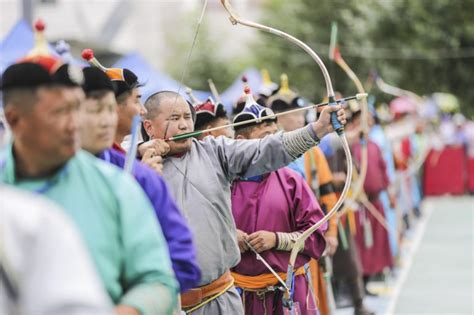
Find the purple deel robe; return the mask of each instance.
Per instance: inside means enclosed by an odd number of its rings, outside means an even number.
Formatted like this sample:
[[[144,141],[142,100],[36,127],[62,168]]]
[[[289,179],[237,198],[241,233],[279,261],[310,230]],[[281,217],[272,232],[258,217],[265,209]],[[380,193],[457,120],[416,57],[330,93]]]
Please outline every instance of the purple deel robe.
[[[201,273],[196,260],[196,253],[192,238],[192,234],[185,220],[170,194],[165,182],[160,175],[150,168],[136,160],[132,173],[150,200],[154,208],[155,214],[160,224],[168,246],[173,269],[176,277],[180,285],[180,291],[182,292],[195,287],[199,284]],[[99,155],[99,158],[117,166],[123,169],[125,162],[125,155],[114,149],[107,149]],[[137,227],[138,232],[141,227]]]
[[[360,256],[364,275],[367,276],[382,272],[385,267],[391,267],[393,262],[387,230],[382,226],[368,210],[364,208],[365,214],[359,210],[357,213],[357,232],[355,237],[357,246]],[[385,162],[378,146],[375,142],[368,140],[368,165],[366,177],[364,183],[364,190],[369,200],[379,212],[381,216],[385,217],[383,205],[378,195],[387,188],[389,183]],[[365,244],[363,218],[364,214],[366,219],[370,221],[372,229],[373,240],[373,244],[371,248],[367,248]],[[361,154],[361,147],[360,143],[355,143],[352,147],[353,155],[357,164],[360,164]]]
[[[235,181],[232,187],[232,210],[237,228],[249,234],[261,230],[277,232],[287,232],[304,231],[321,219],[324,215],[311,189],[303,178],[293,170],[286,167],[263,176],[262,182],[248,181]],[[264,301],[252,292],[246,292],[244,298],[245,314],[265,314],[265,307],[268,314],[283,314],[282,295],[270,292],[266,293]],[[310,258],[320,258],[326,246],[323,234],[327,229],[326,223],[306,240],[304,249],[298,256],[295,267],[298,268],[309,262]],[[241,262],[232,270],[240,274],[252,276],[270,272],[261,262],[257,260],[255,254],[249,250],[242,254]],[[302,314],[317,314],[306,309],[315,309],[313,303],[307,307],[306,300],[308,293],[308,287],[304,274],[295,277],[295,288],[294,301],[299,302]],[[278,272],[286,272],[288,267],[290,252],[286,251],[269,250],[261,253],[262,257]],[[313,301],[311,296],[308,301]]]

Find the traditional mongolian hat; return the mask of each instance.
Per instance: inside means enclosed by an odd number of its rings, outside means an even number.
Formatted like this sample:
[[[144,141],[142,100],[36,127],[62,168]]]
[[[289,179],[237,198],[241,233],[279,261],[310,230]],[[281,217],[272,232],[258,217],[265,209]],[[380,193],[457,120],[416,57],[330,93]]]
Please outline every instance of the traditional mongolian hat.
[[[274,114],[272,110],[257,103],[252,95],[250,87],[246,83],[245,85],[244,91],[246,98],[245,105],[242,110],[242,111],[237,114],[233,119],[233,123],[243,122],[249,120],[263,118]],[[251,126],[257,125],[263,122],[276,121],[276,118],[272,119],[268,119],[263,121],[257,121],[250,124],[243,125],[234,127],[235,130],[239,130],[239,129]]]
[[[227,113],[225,109],[223,104],[215,102],[212,97],[208,97],[206,101],[202,102],[197,99],[193,94],[191,89],[189,87],[186,92],[190,98],[196,114],[195,125],[195,129],[199,130],[215,120],[221,118],[227,118]]]
[[[260,97],[264,97],[266,99],[273,95],[274,94],[278,91],[279,87],[276,83],[271,81],[270,75],[267,69],[263,69],[261,70],[262,82],[263,80],[262,85],[259,90],[258,92]]]
[[[104,72],[99,69],[95,67],[87,67],[83,69],[84,79],[83,89],[86,94],[87,95],[95,91],[108,91],[115,92],[112,82],[108,76]]]
[[[44,22],[39,18],[34,25],[35,39],[34,47],[25,57],[21,58],[18,62],[30,62],[38,64],[42,66],[51,74],[57,71],[63,62],[59,57],[52,55],[48,48],[48,44],[45,37],[44,32],[46,28]]]
[[[107,68],[100,63],[95,57],[92,49],[84,49],[82,53],[82,57],[92,65],[98,68],[104,72],[109,77],[113,84],[115,89],[115,94],[117,98],[124,93],[132,91],[135,88],[142,86],[143,85],[139,83],[138,78],[131,70],[124,68]]]
[[[279,112],[306,106],[308,102],[304,98],[300,97],[297,93],[290,89],[289,84],[288,76],[286,74],[282,74],[280,78],[280,87],[276,93],[267,100],[267,106],[273,109],[274,111]]]
[[[247,99],[247,96],[244,92],[242,95],[233,106],[233,110],[232,115],[236,115],[242,111],[246,103]],[[265,99],[257,96],[256,95],[257,99],[256,103],[262,105],[262,106],[266,106],[265,101]],[[248,81],[246,76],[242,76],[242,80],[244,87],[248,87]]]

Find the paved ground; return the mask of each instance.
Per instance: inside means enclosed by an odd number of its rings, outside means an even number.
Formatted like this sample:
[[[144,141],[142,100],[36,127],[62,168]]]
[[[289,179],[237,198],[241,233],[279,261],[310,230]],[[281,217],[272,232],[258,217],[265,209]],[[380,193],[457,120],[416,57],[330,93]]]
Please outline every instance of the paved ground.
[[[379,297],[366,299],[366,305],[378,315],[390,315],[394,314],[407,315],[435,315],[474,314],[474,197],[441,197],[426,199],[423,204],[423,217],[409,233],[403,245],[402,253],[399,265],[392,276],[384,283],[371,283],[370,289],[382,293]],[[352,315],[354,311],[350,308],[337,310],[337,315]]]

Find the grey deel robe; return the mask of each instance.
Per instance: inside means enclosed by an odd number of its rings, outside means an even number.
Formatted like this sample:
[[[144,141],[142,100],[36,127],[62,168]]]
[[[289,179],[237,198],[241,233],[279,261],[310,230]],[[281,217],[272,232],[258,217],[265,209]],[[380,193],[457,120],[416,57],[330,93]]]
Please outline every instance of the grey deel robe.
[[[207,137],[201,141],[194,139],[190,151],[180,157],[167,157],[164,161],[163,175],[170,188],[172,194],[188,222],[192,231],[197,249],[197,260],[202,272],[201,286],[211,283],[239,262],[240,256],[236,238],[236,229],[231,210],[231,195],[230,186],[233,180],[238,177],[249,177],[270,172],[285,166],[317,143],[317,139],[311,127],[307,127],[288,133],[279,133],[255,140],[235,140],[222,137],[215,138]],[[229,291],[197,310],[191,314],[244,314],[241,300],[235,288],[231,288]]]

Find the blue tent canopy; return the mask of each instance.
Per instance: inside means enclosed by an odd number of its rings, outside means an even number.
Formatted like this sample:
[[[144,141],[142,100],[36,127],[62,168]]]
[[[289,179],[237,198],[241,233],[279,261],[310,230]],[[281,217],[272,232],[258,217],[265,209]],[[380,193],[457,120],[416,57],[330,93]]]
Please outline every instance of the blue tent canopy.
[[[142,88],[143,100],[146,100],[152,93],[165,90],[178,91],[179,87],[179,82],[167,75],[154,69],[139,53],[132,53],[120,59],[113,67],[128,68],[135,72],[139,78],[146,85]],[[34,34],[30,25],[25,20],[20,20],[3,40],[0,44],[0,74],[11,64],[27,55],[34,45]],[[259,71],[254,68],[248,68],[233,82],[229,88],[224,91],[220,91],[220,97],[227,111],[231,113],[233,105],[243,93],[243,84],[240,79],[244,75],[247,77],[249,85],[253,92],[257,92],[261,85],[262,81]],[[199,100],[204,100],[212,94],[208,91],[201,91],[195,90],[194,94]],[[73,59],[73,63],[81,66],[85,66],[88,64],[80,59]],[[53,55],[57,55],[55,49],[49,44],[49,49]],[[187,98],[183,86],[179,93]]]
[[[20,20],[12,29],[0,44],[0,74],[11,64],[28,54],[34,45],[34,33],[30,25],[24,20]],[[79,59],[73,59],[73,63],[82,66],[86,66],[85,62]],[[53,55],[58,56],[53,46],[49,44],[49,50]]]
[[[9,33],[0,44],[0,72],[3,72],[6,67],[17,60],[24,56],[32,49],[34,41],[34,35],[30,27],[26,21],[20,20],[12,29]]]

